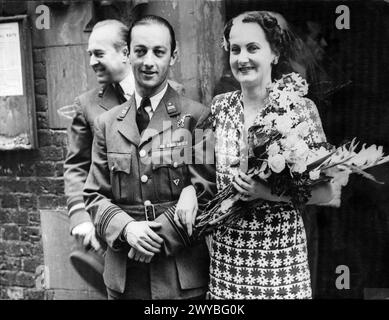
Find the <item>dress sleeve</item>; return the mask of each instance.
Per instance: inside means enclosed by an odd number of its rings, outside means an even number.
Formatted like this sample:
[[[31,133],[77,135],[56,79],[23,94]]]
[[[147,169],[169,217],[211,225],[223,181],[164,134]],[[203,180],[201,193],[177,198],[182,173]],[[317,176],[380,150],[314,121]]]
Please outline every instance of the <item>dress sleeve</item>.
[[[300,115],[300,120],[308,122],[309,130],[309,134],[308,139],[310,143],[315,143],[326,142],[326,137],[322,125],[319,113],[315,104],[312,100],[306,98],[304,108],[302,108]],[[317,205],[322,206],[339,207],[341,202],[341,197],[342,187],[337,180],[338,179],[334,179],[330,182],[328,182],[328,186],[329,186],[331,190],[331,194],[332,198],[328,202],[320,203],[314,203]]]
[[[196,126],[196,130],[202,130],[202,138],[195,142],[193,146],[193,160],[192,164],[188,165],[189,172],[192,185],[195,187],[198,200],[198,205],[199,207],[198,214],[202,212],[208,203],[213,197],[217,193],[216,182],[215,151],[215,136],[214,131],[216,123],[215,112],[217,105],[217,97],[215,97],[210,108],[208,108],[206,113],[201,118]]]
[[[304,99],[305,103],[304,106],[297,109],[296,111],[299,116],[299,120],[308,124],[309,131],[309,135],[307,138],[309,143],[315,143],[326,142],[326,136],[323,129],[321,119],[317,108],[315,104],[312,100],[306,98]]]

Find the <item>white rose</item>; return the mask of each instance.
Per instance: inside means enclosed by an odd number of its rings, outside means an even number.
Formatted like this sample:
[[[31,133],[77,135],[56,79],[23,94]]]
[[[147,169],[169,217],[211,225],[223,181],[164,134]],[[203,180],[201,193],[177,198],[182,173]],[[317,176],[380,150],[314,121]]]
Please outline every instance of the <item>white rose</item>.
[[[275,142],[271,144],[268,148],[268,152],[269,156],[273,156],[279,153],[280,149],[280,148],[277,142]]]
[[[295,146],[300,139],[299,139],[297,135],[289,135],[284,139],[282,141],[282,145],[283,145],[285,150],[294,150]]]
[[[295,151],[290,151],[287,158],[286,158],[288,163],[293,164],[299,161],[300,160],[301,162],[301,160],[297,155]]]
[[[307,167],[306,163],[303,161],[299,161],[295,163],[294,163],[291,168],[292,173],[293,172],[302,173],[305,171],[306,171]]]
[[[287,150],[285,151],[283,151],[282,155],[285,159],[287,162],[291,162],[291,155],[292,155],[291,151]]]
[[[304,140],[300,140],[296,143],[295,148],[295,152],[297,157],[302,157],[307,156],[307,154],[309,150],[309,148],[307,144]]]
[[[317,180],[320,176],[320,170],[313,170],[309,172],[309,178],[312,180]]]
[[[294,128],[300,136],[304,137],[308,135],[309,131],[308,132],[309,127],[307,123],[306,122],[302,122],[300,123]]]
[[[289,116],[288,115],[284,115],[279,117],[276,119],[276,128],[281,134],[285,135],[290,132],[290,131],[292,127],[293,123]]]
[[[279,173],[284,170],[285,166],[285,159],[282,155],[278,154],[275,155],[268,158],[268,164],[271,170],[276,173]]]

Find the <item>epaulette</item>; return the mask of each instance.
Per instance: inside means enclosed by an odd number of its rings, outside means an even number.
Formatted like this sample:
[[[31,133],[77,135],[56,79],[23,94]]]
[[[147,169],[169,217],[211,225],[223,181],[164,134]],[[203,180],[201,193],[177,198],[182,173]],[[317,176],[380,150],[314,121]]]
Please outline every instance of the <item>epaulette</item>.
[[[170,117],[172,117],[176,116],[180,114],[180,112],[172,102],[168,102],[166,106],[167,113],[168,113]]]

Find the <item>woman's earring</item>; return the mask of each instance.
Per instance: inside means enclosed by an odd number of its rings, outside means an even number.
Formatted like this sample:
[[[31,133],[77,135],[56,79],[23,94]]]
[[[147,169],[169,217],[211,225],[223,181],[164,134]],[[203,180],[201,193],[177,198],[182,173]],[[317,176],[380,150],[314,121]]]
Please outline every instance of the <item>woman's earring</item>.
[[[275,58],[272,63],[274,65],[276,65],[278,63],[278,59],[276,58]]]

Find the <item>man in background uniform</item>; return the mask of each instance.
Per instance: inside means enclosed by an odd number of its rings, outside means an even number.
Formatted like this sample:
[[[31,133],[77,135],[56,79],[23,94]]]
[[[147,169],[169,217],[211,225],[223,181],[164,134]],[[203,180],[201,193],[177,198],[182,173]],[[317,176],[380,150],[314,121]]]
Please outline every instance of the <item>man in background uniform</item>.
[[[88,42],[88,53],[90,57],[90,65],[95,72],[98,82],[103,86],[91,90],[81,95],[75,99],[74,106],[76,110],[76,114],[72,121],[68,136],[69,140],[67,156],[64,165],[65,193],[67,197],[67,203],[70,220],[70,231],[73,236],[82,240],[84,246],[92,245],[96,251],[101,247],[96,239],[94,226],[89,215],[86,211],[82,192],[89,170],[91,162],[91,150],[94,130],[93,123],[97,116],[117,105],[125,101],[125,96],[130,96],[134,90],[134,81],[129,61],[126,41],[128,33],[128,27],[116,20],[105,20],[96,24],[93,29]]]

